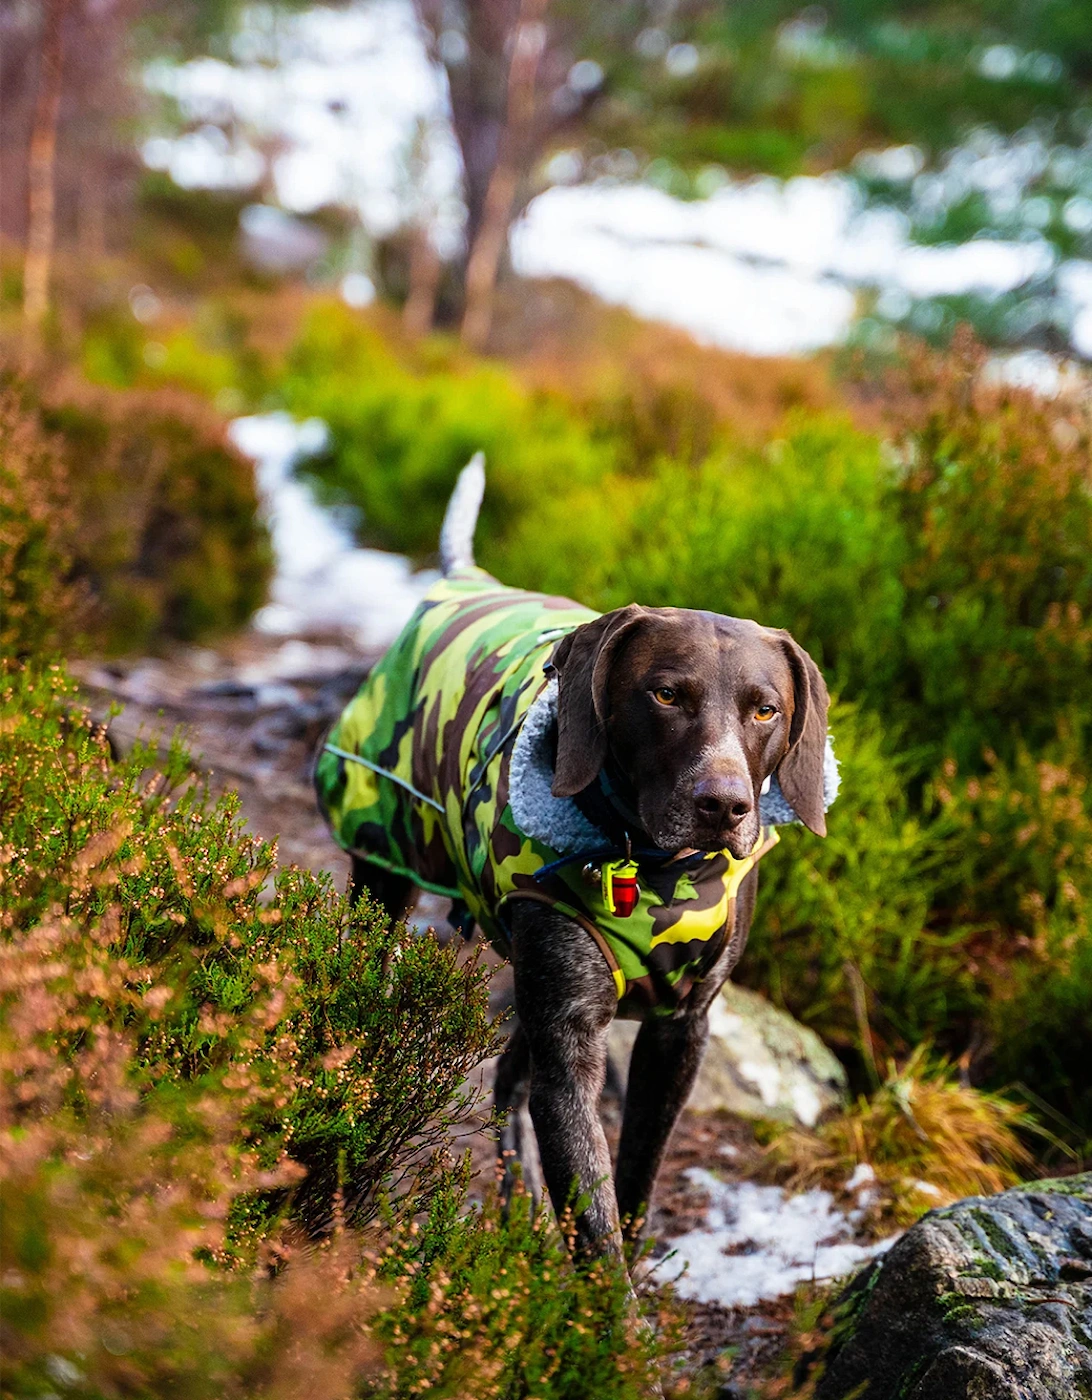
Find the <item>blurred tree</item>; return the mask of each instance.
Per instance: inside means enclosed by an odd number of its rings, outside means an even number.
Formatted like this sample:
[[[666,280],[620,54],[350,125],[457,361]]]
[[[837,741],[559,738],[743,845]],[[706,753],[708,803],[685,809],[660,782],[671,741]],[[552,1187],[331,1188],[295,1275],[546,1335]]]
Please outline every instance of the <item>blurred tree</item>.
[[[608,6],[590,6],[580,0],[470,0],[457,10],[445,0],[415,0],[434,61],[443,64],[449,84],[453,125],[462,158],[467,214],[464,261],[460,271],[463,284],[462,333],[465,342],[479,349],[488,336],[494,288],[504,262],[508,229],[534,192],[532,177],[545,152],[567,132],[573,139],[603,91],[604,66],[589,54],[629,49],[648,20],[648,0],[632,0]]]
[[[93,261],[107,251],[107,209],[112,210],[111,229],[114,242],[124,230],[125,191],[133,186],[138,164],[126,127],[138,103],[135,87],[128,80],[133,54],[133,27],[142,12],[142,0],[48,0],[40,5],[0,6],[0,233],[25,248],[23,298],[26,327],[36,335],[46,314],[55,252],[62,243],[78,242],[81,255]]]
[[[48,308],[49,282],[55,233],[55,173],[57,129],[63,76],[63,31],[70,0],[47,0],[39,54],[37,89],[29,148],[27,242],[24,276],[24,316],[31,331],[38,331]]]
[[[687,0],[672,4],[635,0],[598,7],[570,0],[465,0],[415,0],[434,57],[447,71],[454,129],[463,159],[467,225],[462,276],[467,297],[461,316],[465,340],[479,346],[487,335],[493,287],[503,262],[508,227],[534,192],[534,173],[553,148],[571,147],[571,177],[611,174],[631,178],[644,171],[677,195],[701,195],[732,172],[790,175],[845,166],[865,148],[903,143],[918,146],[923,163],[937,162],[976,125],[1011,132],[1035,123],[1049,136],[1081,145],[1092,74],[1092,6],[1045,0],[1015,6],[992,0],[833,0],[825,6],[802,6],[798,0]]]
[[[140,61],[165,53],[181,58],[226,48],[244,7],[243,0],[42,0],[31,4],[0,4],[0,233],[25,249],[23,299],[25,323],[35,335],[47,313],[54,253],[59,244],[76,242],[82,258],[93,261],[125,238],[125,212],[130,205],[140,166],[132,141],[132,126],[142,98],[135,74]],[[302,8],[302,0],[272,0],[277,8]]]

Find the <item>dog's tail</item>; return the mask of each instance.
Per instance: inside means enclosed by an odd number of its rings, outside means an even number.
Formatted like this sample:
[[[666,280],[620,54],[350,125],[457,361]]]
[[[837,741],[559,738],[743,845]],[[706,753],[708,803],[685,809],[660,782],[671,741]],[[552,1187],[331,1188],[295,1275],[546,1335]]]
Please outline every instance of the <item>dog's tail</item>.
[[[485,488],[485,460],[483,452],[477,451],[460,473],[447,507],[441,529],[439,546],[441,571],[445,577],[460,568],[474,567],[473,538]]]

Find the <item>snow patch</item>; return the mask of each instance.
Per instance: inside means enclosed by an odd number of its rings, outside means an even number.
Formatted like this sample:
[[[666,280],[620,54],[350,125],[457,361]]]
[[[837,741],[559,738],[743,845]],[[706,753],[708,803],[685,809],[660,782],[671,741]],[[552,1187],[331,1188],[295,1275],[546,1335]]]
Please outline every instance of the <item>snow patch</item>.
[[[356,546],[348,523],[316,500],[311,487],[293,474],[296,461],[321,449],[326,437],[326,426],[317,418],[298,423],[285,413],[272,413],[235,419],[229,432],[236,446],[255,461],[257,485],[275,554],[275,571],[268,602],[255,616],[255,627],[268,634],[287,637],[334,632],[347,634],[362,650],[384,649],[397,636],[436,575],[433,571],[413,572],[410,562],[402,556]]]
[[[512,234],[513,264],[523,276],[567,277],[609,302],[624,305],[638,314],[679,326],[708,343],[756,354],[800,354],[844,339],[856,317],[858,293],[873,286],[907,298],[973,292],[995,297],[1051,273],[1056,257],[1043,237],[1018,242],[983,238],[952,246],[921,246],[911,243],[906,215],[891,209],[865,209],[853,182],[841,174],[789,179],[730,180],[706,200],[682,201],[647,185],[598,184],[549,189],[533,201]]]
[[[866,1246],[853,1240],[853,1225],[835,1205],[832,1194],[819,1188],[789,1197],[781,1188],[748,1182],[724,1182],[702,1168],[686,1171],[687,1180],[709,1193],[710,1203],[706,1224],[672,1241],[673,1254],[658,1266],[662,1273],[684,1261],[688,1267],[675,1286],[683,1297],[728,1307],[747,1307],[788,1294],[800,1283],[841,1277],[890,1248],[896,1236]]]

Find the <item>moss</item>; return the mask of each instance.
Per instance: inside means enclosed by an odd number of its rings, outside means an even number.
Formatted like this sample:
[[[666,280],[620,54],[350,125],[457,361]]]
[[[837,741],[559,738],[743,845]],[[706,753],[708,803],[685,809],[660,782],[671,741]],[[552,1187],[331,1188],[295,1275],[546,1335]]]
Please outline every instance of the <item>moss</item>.
[[[995,1251],[1003,1258],[1013,1261],[1020,1261],[1020,1253],[1012,1237],[997,1221],[994,1215],[986,1209],[975,1207],[969,1211],[970,1216],[982,1231]]]
[[[961,1276],[986,1278],[997,1281],[1003,1281],[1007,1276],[1006,1270],[994,1260],[987,1258],[977,1261],[973,1266],[961,1271]]]
[[[903,1400],[910,1395],[913,1388],[931,1363],[933,1357],[929,1356],[913,1362],[899,1379],[897,1388],[894,1394],[893,1400]]]
[[[1029,1183],[1026,1189],[1034,1192],[1070,1196],[1092,1204],[1092,1173],[1082,1173],[1070,1177],[1060,1178],[1048,1178]]]
[[[945,1324],[956,1326],[974,1328],[982,1325],[981,1308],[968,1301],[965,1296],[955,1291],[940,1294],[937,1300]]]
[[[832,1357],[850,1340],[861,1315],[880,1278],[882,1265],[880,1260],[872,1260],[849,1283],[842,1294],[836,1309],[834,1325],[830,1333],[828,1353]]]

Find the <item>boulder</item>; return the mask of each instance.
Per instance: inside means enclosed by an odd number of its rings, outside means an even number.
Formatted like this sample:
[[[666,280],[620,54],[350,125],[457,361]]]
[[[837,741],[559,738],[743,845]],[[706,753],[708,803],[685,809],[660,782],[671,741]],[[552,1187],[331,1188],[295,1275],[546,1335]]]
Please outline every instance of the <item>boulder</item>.
[[[811,1127],[825,1111],[843,1104],[847,1081],[841,1064],[815,1033],[756,993],[728,982],[710,1008],[710,1042],[688,1106],[699,1112],[725,1111],[744,1117],[770,1119]],[[611,1053],[624,1084],[624,1071],[638,1028],[635,1022],[616,1021],[611,1031]]]
[[[1092,1173],[1011,1190],[990,1198],[971,1198],[930,1212],[904,1235],[882,1259],[869,1265],[843,1292],[815,1400],[843,1400],[867,1394],[868,1400],[1085,1400],[1092,1394]]]

